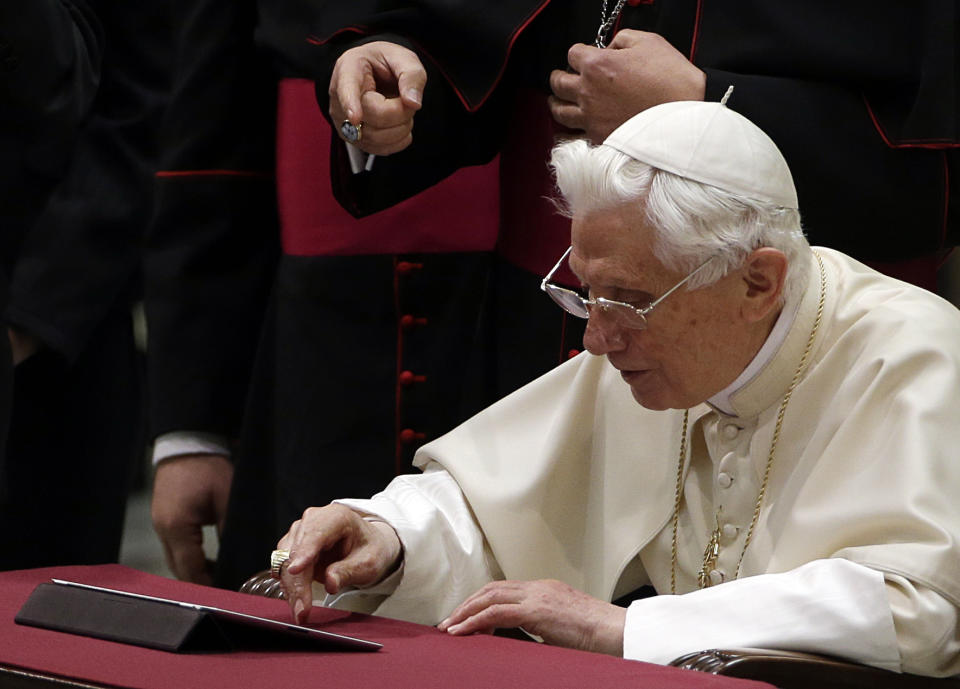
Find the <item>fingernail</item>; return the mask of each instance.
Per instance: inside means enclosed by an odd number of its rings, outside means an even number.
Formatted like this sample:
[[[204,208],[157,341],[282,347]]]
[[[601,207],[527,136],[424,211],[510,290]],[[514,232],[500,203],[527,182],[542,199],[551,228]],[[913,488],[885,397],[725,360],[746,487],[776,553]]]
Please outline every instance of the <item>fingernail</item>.
[[[354,121],[355,117],[355,113],[353,109],[348,108],[345,113],[346,119],[352,122]]]
[[[448,628],[446,631],[451,634],[455,634],[461,629],[462,625],[462,623],[461,623]]]
[[[405,94],[408,100],[412,101],[418,105],[422,105],[422,96],[421,92],[417,89],[411,88],[406,91]]]
[[[438,624],[438,628],[442,631],[446,631],[446,628],[450,621],[449,617],[442,621]]]
[[[303,616],[305,608],[304,603],[300,600],[296,600],[294,607],[294,616],[297,623],[299,624],[303,622]]]

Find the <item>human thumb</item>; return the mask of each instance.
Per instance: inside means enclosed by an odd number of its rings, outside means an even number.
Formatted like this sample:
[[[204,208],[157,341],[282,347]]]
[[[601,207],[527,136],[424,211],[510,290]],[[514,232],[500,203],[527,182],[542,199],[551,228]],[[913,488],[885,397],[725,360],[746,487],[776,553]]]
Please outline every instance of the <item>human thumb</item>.
[[[418,66],[403,70],[398,76],[398,91],[405,106],[411,109],[418,110],[422,107],[423,92],[426,84],[426,73],[422,66]]]

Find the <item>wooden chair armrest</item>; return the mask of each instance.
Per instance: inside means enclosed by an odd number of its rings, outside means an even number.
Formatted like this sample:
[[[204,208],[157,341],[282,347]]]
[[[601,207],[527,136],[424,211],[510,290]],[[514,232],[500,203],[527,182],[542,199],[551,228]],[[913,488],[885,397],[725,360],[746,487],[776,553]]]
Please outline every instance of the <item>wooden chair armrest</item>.
[[[671,662],[673,666],[727,676],[764,681],[783,689],[915,689],[960,689],[960,679],[949,678],[940,679],[897,673],[825,656],[797,652],[762,649],[712,649],[685,655]]]
[[[253,575],[241,585],[239,592],[262,596],[267,598],[286,599],[279,580],[272,578],[268,570],[264,570]]]

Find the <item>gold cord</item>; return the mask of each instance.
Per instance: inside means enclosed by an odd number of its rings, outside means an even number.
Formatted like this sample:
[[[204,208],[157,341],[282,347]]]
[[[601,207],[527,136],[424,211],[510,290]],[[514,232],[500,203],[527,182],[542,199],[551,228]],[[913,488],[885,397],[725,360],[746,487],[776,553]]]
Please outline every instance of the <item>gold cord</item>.
[[[791,397],[803,374],[821,322],[825,302],[826,284],[825,271],[821,257],[814,252],[820,271],[820,289],[818,309],[806,346],[792,380],[779,406],[774,432],[758,497],[754,509],[752,518],[737,565],[734,575],[734,579],[738,578],[741,566],[758,521],[763,501],[765,496],[786,409]],[[683,419],[672,525],[673,531],[671,561],[671,593],[676,594],[676,575],[678,552],[678,525],[683,486],[683,469],[686,457],[687,433],[689,410],[685,410]],[[704,558],[697,581],[702,589],[709,584],[709,574],[707,570],[710,563],[711,548],[704,552]],[[718,515],[718,529],[711,535],[718,538],[719,522]]]
[[[680,459],[678,463],[677,477],[675,491],[675,501],[672,522],[672,549],[671,588],[671,593],[675,595],[676,589],[676,570],[677,554],[678,532],[679,508],[682,495],[684,461],[686,454],[686,445],[689,411],[685,409],[683,418],[680,448]]]

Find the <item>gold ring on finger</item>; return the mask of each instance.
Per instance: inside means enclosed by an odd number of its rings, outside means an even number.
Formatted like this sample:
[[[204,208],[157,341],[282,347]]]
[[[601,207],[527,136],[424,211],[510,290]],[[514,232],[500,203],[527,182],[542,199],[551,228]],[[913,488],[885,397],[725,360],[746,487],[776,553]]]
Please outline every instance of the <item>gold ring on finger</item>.
[[[278,549],[271,552],[270,563],[270,576],[276,579],[279,579],[282,566],[290,559],[290,553],[288,550]]]

